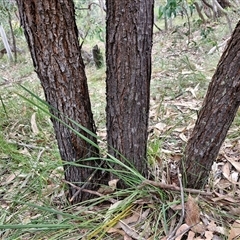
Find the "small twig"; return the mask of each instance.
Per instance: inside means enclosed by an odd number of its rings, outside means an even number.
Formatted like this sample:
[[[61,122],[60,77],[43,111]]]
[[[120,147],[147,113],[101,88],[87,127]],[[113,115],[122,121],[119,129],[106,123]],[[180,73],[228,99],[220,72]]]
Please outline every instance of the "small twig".
[[[38,147],[38,146],[27,144],[18,142],[9,140],[8,143],[15,144],[19,145],[17,146],[22,146],[28,148],[34,149],[38,149],[43,150],[44,149],[45,150],[48,148],[46,147],[47,148],[42,147]]]
[[[82,8],[75,7],[76,9],[81,10],[91,10],[92,5],[96,5],[101,8],[101,6],[97,3],[93,2],[89,4],[88,7]]]
[[[80,49],[82,49],[83,44],[86,39],[87,36],[90,30],[90,27],[89,27],[86,32],[84,36],[80,38],[82,38],[82,41],[80,45]]]
[[[45,148],[41,148],[43,149],[39,152],[36,162],[37,161],[38,163],[42,155],[45,150]]]
[[[39,149],[40,151],[37,158],[36,162],[38,162],[40,159],[43,153],[47,148],[46,146],[46,148],[42,147],[40,147],[33,145],[22,143],[17,142],[13,141],[7,141],[12,144],[18,144],[16,145],[21,146],[31,149]]]
[[[77,195],[89,184],[96,173],[98,170],[99,172],[99,169],[95,169],[94,171],[83,185],[82,187],[79,187],[77,192],[71,197],[70,202],[72,202]],[[101,167],[103,165],[104,161],[101,161],[100,165],[98,166]]]
[[[161,188],[161,189],[165,189],[175,191],[181,192],[181,188],[177,186],[169,184],[161,183],[162,182],[157,182],[149,180],[144,180],[140,186],[138,187],[141,188],[146,185],[150,185]],[[213,193],[211,192],[205,192],[200,190],[194,189],[185,188],[184,191],[188,193],[199,194],[199,195],[208,196],[213,196]]]
[[[163,31],[160,27],[158,27],[156,23],[154,23],[154,25],[160,32],[164,32]]]
[[[175,235],[177,231],[180,227],[182,225],[185,215],[185,211],[184,196],[184,192],[182,182],[182,178],[181,174],[179,170],[179,167],[178,169],[178,178],[180,187],[181,197],[181,205],[182,207],[181,216],[178,223],[171,233],[170,234],[168,238],[166,239],[169,240],[173,240],[175,239]]]
[[[79,187],[72,183],[63,179],[62,181],[67,184],[68,184],[73,187],[77,189],[78,189],[79,192],[83,191],[84,192],[92,194],[97,196],[104,197],[105,195],[100,193],[96,191],[85,189],[83,187]],[[110,203],[115,203],[118,201],[112,198],[107,198],[106,200],[112,202]]]
[[[177,217],[175,214],[172,218],[171,216],[171,221],[170,225],[169,230],[170,231],[166,232],[165,233],[166,236],[170,234],[168,233],[171,233],[172,232],[174,228],[176,223]]]
[[[175,239],[180,236],[185,234],[186,233],[195,226],[199,224],[200,223],[196,223],[196,224],[190,226],[186,228],[186,229],[174,236],[174,240]]]

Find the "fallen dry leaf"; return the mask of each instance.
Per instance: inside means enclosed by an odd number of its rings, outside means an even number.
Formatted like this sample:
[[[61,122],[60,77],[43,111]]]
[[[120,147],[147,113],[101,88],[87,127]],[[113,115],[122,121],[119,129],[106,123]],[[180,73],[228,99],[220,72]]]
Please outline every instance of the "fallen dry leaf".
[[[105,215],[105,221],[109,220],[112,216],[112,213],[114,210],[115,209],[122,203],[122,200],[120,200],[116,202],[110,206]]]
[[[240,237],[240,220],[237,220],[232,224],[228,238],[228,240],[232,240],[239,239]]]
[[[213,220],[206,226],[208,227],[206,227],[209,231],[214,232],[216,231],[217,226]]]
[[[239,173],[240,171],[240,163],[238,162],[237,162],[229,157],[225,156],[227,155],[225,153],[224,156],[233,166]]]
[[[141,214],[135,211],[130,217],[122,220],[122,222],[124,222],[126,224],[131,224],[136,223],[139,219],[140,215]],[[115,228],[121,228],[120,222],[118,222],[115,226]]]
[[[39,129],[38,129],[36,121],[36,112],[32,114],[31,119],[31,128],[35,136],[36,135],[39,133]]]
[[[108,183],[108,186],[102,185],[104,186],[101,186],[98,190],[98,192],[105,195],[108,194],[113,193],[116,189],[117,185],[117,181],[118,183],[119,179],[112,179],[114,180],[110,180]]]
[[[122,221],[120,221],[120,225],[123,230],[126,234],[134,239],[138,240],[142,239],[140,240],[145,240],[145,238],[141,237],[135,230],[128,225],[126,224]]]
[[[204,225],[200,223],[200,210],[196,200],[190,195],[189,195],[185,207],[186,205],[186,212],[185,221],[187,225],[192,226],[194,226],[190,229],[196,233],[203,233],[205,229]]]
[[[118,183],[119,179],[113,179],[114,180],[110,180],[108,183],[109,187],[110,187],[114,190],[115,190],[117,186],[117,181]]]
[[[195,199],[190,195],[189,194],[186,204],[186,212],[185,221],[187,225],[192,226],[198,224],[200,221],[200,210],[198,205]]]
[[[239,216],[240,214],[240,207],[234,207],[230,205],[229,204],[228,209],[229,213],[233,215]]]
[[[185,224],[182,224],[178,229],[175,235],[177,236],[175,240],[181,240],[184,234],[189,230],[190,230],[189,225]]]
[[[155,127],[156,128],[160,131],[164,131],[167,125],[164,123],[160,122],[156,124]]]
[[[231,171],[230,178],[232,182],[237,182],[239,178],[239,173],[234,171],[232,173]]]
[[[15,172],[9,175],[8,176],[5,180],[6,181],[2,181],[0,185],[2,186],[10,184],[16,177],[18,174],[19,176],[19,171]]]
[[[196,93],[199,89],[198,90],[199,84],[199,83],[194,87],[196,88],[192,88],[190,87],[185,90],[190,92],[192,92],[190,93],[194,96],[193,97],[197,98]]]
[[[191,231],[189,231],[187,240],[194,240],[195,234],[195,232]]]
[[[226,162],[223,166],[222,168],[223,176],[230,182],[234,184],[240,184],[239,182],[237,182],[239,174],[238,173],[238,172],[233,171],[232,173],[231,170],[231,166],[230,162]],[[236,161],[235,163],[237,163]]]
[[[222,170],[223,176],[227,179],[229,179],[230,173],[231,164],[228,162],[227,162],[223,165]]]
[[[211,201],[215,202],[223,200],[231,203],[239,203],[240,201],[240,199],[235,197],[232,197],[228,195],[223,195],[216,192],[215,191],[215,195],[219,196],[218,197],[212,198]]]
[[[182,139],[180,140],[183,140],[185,142],[189,141],[188,140],[186,136],[182,133],[178,136]]]
[[[205,231],[205,239],[208,240],[212,240],[213,236],[213,232],[209,231]]]
[[[27,156],[31,157],[31,155],[27,148],[25,146],[24,149],[19,150],[19,154],[20,153]]]
[[[150,211],[150,208],[146,209],[140,216],[139,221],[142,221],[146,219]]]
[[[122,230],[114,228],[111,228],[106,232],[111,233],[117,233],[123,236],[124,238],[124,240],[131,240],[133,239],[129,236]]]

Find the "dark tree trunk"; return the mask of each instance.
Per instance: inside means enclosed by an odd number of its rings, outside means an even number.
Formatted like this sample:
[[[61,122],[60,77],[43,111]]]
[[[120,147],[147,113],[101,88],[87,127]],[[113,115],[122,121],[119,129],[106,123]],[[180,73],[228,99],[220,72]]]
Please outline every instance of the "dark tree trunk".
[[[147,175],[146,146],[147,148],[147,133],[149,110],[149,94],[150,88],[151,66],[152,33],[153,25],[153,0],[143,0],[135,1],[123,0],[119,1],[111,0],[106,1],[107,13],[107,34],[106,51],[107,73],[107,105],[106,109],[107,115],[107,137],[109,148],[109,153],[125,162],[124,157],[130,161],[143,175]],[[116,153],[119,152],[122,156]]]
[[[240,103],[240,21],[236,27],[228,44],[219,62],[215,73],[209,86],[207,94],[204,101],[202,109],[200,111],[199,116],[190,139],[187,144],[186,149],[185,161],[182,164],[182,170],[186,176],[186,186],[189,187],[202,188],[206,184],[211,167],[213,162],[217,157],[220,148],[226,136],[228,130],[232,123]]]
[[[93,58],[96,68],[99,69],[103,66],[103,57],[101,52],[98,46],[99,45],[95,45],[92,50]]]
[[[74,5],[72,0],[64,0],[60,1],[56,0],[30,0],[32,1],[17,0],[21,21],[30,50],[34,66],[44,90],[46,99],[50,105],[58,110],[61,114],[51,109],[50,110],[55,116],[69,124],[75,129],[96,143],[96,138],[91,136],[69,122],[66,117],[74,120],[91,131],[95,133],[94,123],[91,108],[86,77],[78,39],[78,33],[75,21]],[[94,171],[89,168],[83,168],[71,165],[69,162],[77,162],[86,158],[98,156],[98,149],[82,139],[75,134],[68,128],[55,119],[52,119],[60,153],[62,160],[65,161],[64,166],[66,180],[80,186],[87,181],[90,176]],[[90,196],[85,193],[81,192],[74,198],[73,202],[77,202],[88,199]],[[69,186],[69,197],[72,198],[77,191],[74,187]],[[92,179],[92,183],[99,182],[100,173],[97,172]],[[83,161],[82,164],[97,166],[97,162],[93,161]],[[95,185],[89,183],[87,188],[96,189]]]
[[[231,5],[229,1],[227,0],[217,0],[218,2],[221,6],[223,8],[231,7]]]

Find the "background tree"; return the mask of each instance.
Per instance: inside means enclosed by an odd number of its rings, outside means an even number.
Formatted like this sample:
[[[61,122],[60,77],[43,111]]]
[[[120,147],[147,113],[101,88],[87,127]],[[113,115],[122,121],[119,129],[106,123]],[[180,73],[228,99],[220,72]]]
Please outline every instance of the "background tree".
[[[228,130],[232,122],[239,107],[240,101],[240,76],[239,72],[240,66],[240,23],[239,21],[219,62],[215,73],[209,86],[208,91],[198,118],[190,139],[189,140],[186,147],[186,153],[185,160],[182,165],[182,170],[186,176],[186,184],[188,187],[201,188],[206,184],[213,161],[216,159],[220,148],[226,136]]]
[[[33,61],[34,66],[43,87],[47,102],[58,111],[50,110],[55,116],[71,126],[77,131],[83,134],[88,138],[95,143],[97,142],[95,138],[86,133],[70,122],[67,118],[74,120],[94,133],[95,131],[94,123],[91,108],[86,77],[78,39],[78,32],[75,21],[74,5],[72,0],[66,0],[60,1],[54,0],[50,1],[46,0],[41,1],[35,0],[27,1],[21,0],[17,0],[19,11],[21,21]],[[80,138],[72,131],[60,122],[52,118],[53,125],[55,132],[60,153],[62,160],[68,162],[77,162],[92,157],[98,157],[98,149],[86,141]],[[90,168],[81,168],[71,164],[64,163],[65,177],[67,181],[74,183],[80,186],[87,181],[93,170]],[[69,185],[69,192],[70,198],[74,197],[73,202],[78,202],[89,198],[89,194],[78,192],[77,196],[73,195],[78,191],[73,187]],[[94,166],[98,165],[97,161],[84,161],[83,164]],[[92,179],[92,183],[97,181],[99,184],[100,173],[97,172]],[[89,184],[86,188],[95,189],[97,186]]]
[[[17,60],[17,52],[15,36],[14,34],[12,22],[12,15],[11,15],[16,9],[16,7],[14,1],[0,0],[0,8],[1,28],[0,35],[3,41],[3,47],[2,49],[0,45],[0,60],[6,52],[10,60],[13,60],[12,51],[14,54],[14,61],[16,64]],[[7,21],[8,22],[9,30],[11,38],[10,38],[7,37],[2,25],[2,24]]]
[[[106,40],[107,88],[107,105],[106,109],[107,117],[107,139],[109,147],[109,153],[125,162],[125,158],[129,160],[143,175],[147,175],[146,147],[147,149],[147,133],[149,110],[149,100],[151,69],[151,54],[152,42],[153,20],[153,0],[130,1],[126,0],[118,1],[110,0],[106,2],[107,13]]]

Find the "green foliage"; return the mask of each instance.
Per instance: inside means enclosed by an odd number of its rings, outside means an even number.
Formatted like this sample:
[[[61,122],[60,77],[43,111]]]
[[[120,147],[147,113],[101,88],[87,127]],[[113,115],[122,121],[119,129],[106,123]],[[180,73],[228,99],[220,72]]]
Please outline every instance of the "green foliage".
[[[203,39],[207,39],[212,32],[213,34],[213,30],[214,31],[212,27],[208,26],[206,27],[201,29],[201,30],[200,34]]]
[[[14,1],[2,0],[0,0],[0,14],[4,16],[7,16],[8,15],[8,11],[13,11],[17,10],[16,7],[16,5]]]
[[[217,42],[218,40],[215,34],[214,29],[210,26],[202,26],[200,29],[200,34],[202,42],[209,44],[212,48],[212,46],[217,46],[218,43]]]
[[[161,16],[167,17],[169,18],[173,16],[176,17],[177,13],[177,11],[179,8],[179,3],[183,0],[167,0],[167,2],[165,6],[159,6],[159,10],[158,14],[159,13],[158,17],[161,18],[163,17]]]
[[[167,0],[166,4],[163,6],[159,6],[158,13],[158,17],[160,20],[163,16],[168,18],[175,17],[176,17],[178,13],[184,14],[186,10],[185,8],[185,4],[190,11],[191,15],[193,14],[193,10],[195,9],[193,2],[194,4],[194,1],[187,1],[187,3],[186,4],[184,0]]]
[[[16,5],[14,1],[2,0],[0,0],[0,14],[1,24],[5,26],[8,25],[9,25],[9,14],[13,14],[13,13],[18,10],[17,9]]]
[[[106,41],[105,40],[105,13],[104,11],[98,3],[93,1],[94,2],[89,3],[89,1],[75,1],[76,20],[79,31],[80,38],[83,40],[91,40],[95,39],[99,40],[102,42]]]

